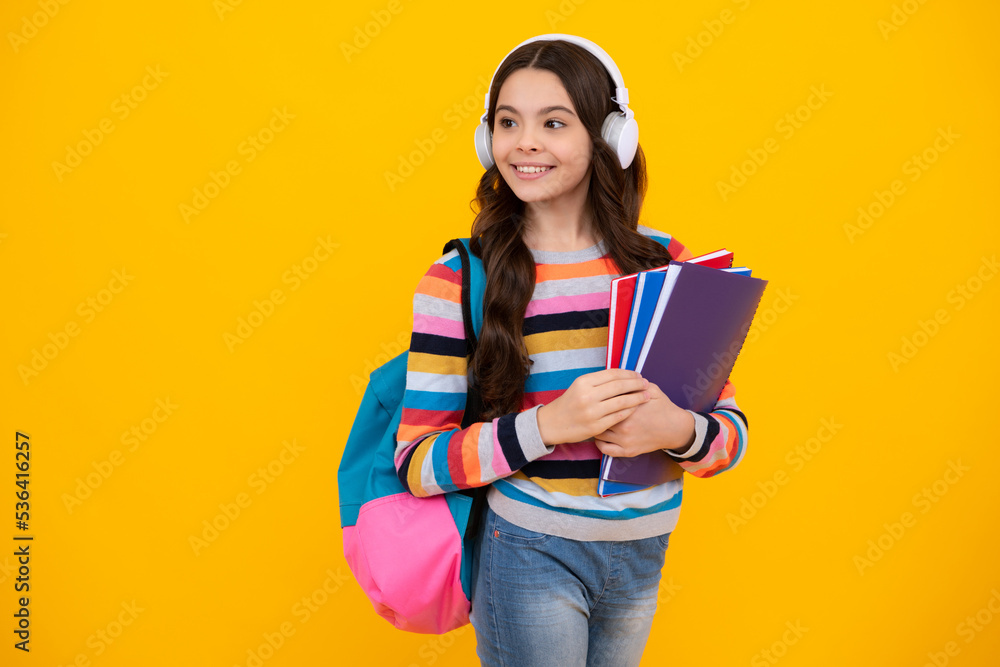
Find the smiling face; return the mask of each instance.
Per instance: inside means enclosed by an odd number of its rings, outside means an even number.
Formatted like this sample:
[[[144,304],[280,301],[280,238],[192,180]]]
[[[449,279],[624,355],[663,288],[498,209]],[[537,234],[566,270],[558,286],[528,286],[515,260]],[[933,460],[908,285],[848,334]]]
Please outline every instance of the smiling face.
[[[568,214],[583,210],[589,185],[593,145],[588,133],[559,77],[549,70],[522,68],[509,75],[499,90],[492,137],[492,151],[499,171],[517,197],[529,205],[554,205]],[[519,172],[517,166],[535,166]]]

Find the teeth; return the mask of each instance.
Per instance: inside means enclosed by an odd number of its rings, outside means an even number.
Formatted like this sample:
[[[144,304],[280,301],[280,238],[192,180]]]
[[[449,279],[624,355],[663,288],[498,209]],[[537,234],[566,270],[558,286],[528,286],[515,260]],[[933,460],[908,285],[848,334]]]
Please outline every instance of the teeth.
[[[531,166],[527,167],[517,166],[516,168],[519,172],[531,174],[532,173],[537,173],[547,171],[553,167],[535,167]]]

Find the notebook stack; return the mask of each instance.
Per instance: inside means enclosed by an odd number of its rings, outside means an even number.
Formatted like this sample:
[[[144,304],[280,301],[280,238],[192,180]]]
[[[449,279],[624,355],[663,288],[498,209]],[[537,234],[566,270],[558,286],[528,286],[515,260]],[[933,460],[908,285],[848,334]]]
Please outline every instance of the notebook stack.
[[[684,262],[673,261],[664,266],[615,279],[611,285],[606,368],[624,368],[638,371],[679,407],[698,412],[711,411],[730,375],[768,281],[752,277],[748,267],[732,267],[733,253],[722,249]],[[662,450],[630,458],[602,456],[598,493],[603,497],[638,490],[679,478],[682,473],[681,467]]]

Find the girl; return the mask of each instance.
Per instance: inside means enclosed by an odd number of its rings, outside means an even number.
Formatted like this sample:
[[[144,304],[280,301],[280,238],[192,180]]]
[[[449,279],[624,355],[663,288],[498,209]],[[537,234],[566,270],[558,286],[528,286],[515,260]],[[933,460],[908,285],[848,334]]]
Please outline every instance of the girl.
[[[515,48],[498,68],[489,92],[487,117],[494,161],[479,181],[471,248],[483,260],[487,278],[482,329],[473,359],[467,358],[460,300],[461,266],[455,249],[436,261],[417,285],[406,389],[396,451],[398,477],[415,497],[491,485],[479,534],[471,616],[483,665],[638,665],[650,631],[667,543],[678,519],[683,478],[635,492],[602,498],[597,493],[600,455],[632,456],[662,448],[686,473],[707,478],[738,464],[747,446],[747,424],[734,399],[734,388],[728,381],[711,413],[684,411],[635,371],[604,369],[611,279],[693,256],[671,236],[637,223],[647,182],[643,151],[620,157],[601,136],[607,114],[627,108],[612,97],[620,83],[595,53],[604,53],[593,43],[570,35],[543,35]],[[484,408],[479,421],[461,429],[469,378],[478,384]]]

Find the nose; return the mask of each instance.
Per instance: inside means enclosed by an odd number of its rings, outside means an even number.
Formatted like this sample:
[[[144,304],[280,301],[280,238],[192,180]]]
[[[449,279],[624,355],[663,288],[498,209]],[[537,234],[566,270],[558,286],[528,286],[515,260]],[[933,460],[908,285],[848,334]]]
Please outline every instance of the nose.
[[[517,145],[518,150],[525,153],[538,151],[538,144],[535,133],[531,130],[525,127],[518,136]]]

